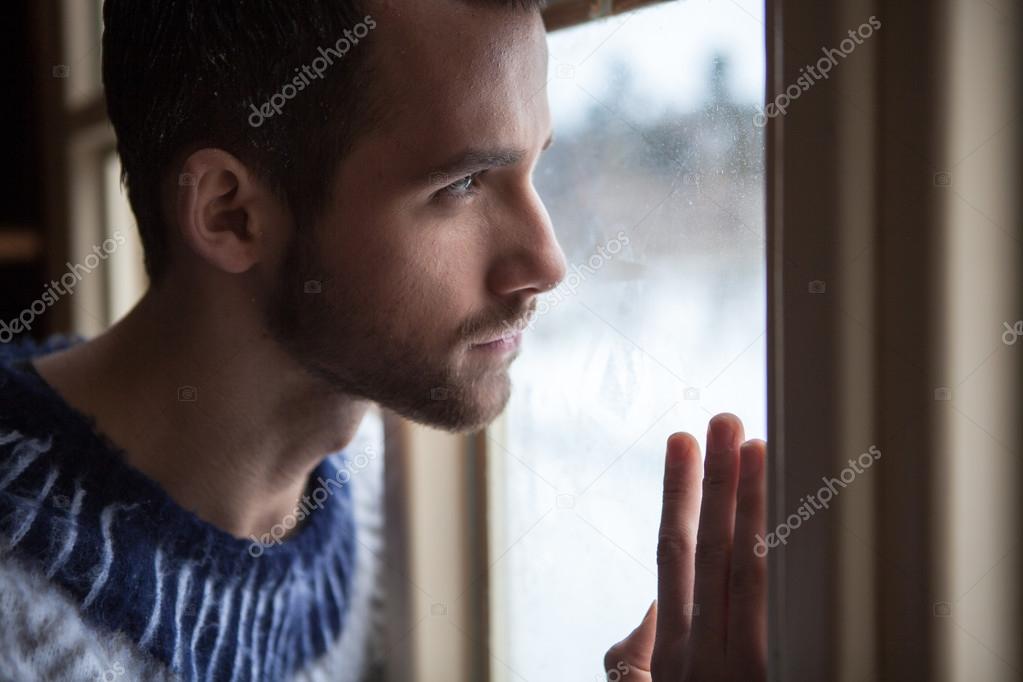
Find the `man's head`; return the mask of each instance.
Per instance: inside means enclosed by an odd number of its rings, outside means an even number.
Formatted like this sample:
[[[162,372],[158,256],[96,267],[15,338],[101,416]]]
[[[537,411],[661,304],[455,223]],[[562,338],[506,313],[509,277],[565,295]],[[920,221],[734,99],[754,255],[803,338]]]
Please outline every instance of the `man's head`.
[[[565,264],[544,208],[531,184],[531,172],[551,133],[546,94],[546,47],[538,0],[421,0],[404,2],[323,0],[211,3],[204,0],[106,0],[103,76],[131,201],[138,218],[152,283],[255,308],[262,327],[295,361],[339,391],[374,400],[410,418],[454,431],[481,428],[501,411],[511,391],[506,369],[516,353],[472,347],[522,325],[541,294],[564,278]]]

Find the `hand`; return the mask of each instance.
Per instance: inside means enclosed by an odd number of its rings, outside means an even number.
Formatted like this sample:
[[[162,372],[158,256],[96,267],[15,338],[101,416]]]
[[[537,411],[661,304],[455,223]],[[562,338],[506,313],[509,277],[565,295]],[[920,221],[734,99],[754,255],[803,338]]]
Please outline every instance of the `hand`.
[[[761,682],[766,681],[766,556],[758,557],[754,551],[757,534],[766,535],[766,443],[758,438],[745,442],[743,425],[735,415],[726,413],[715,416],[708,427],[706,473],[701,482],[702,459],[698,442],[688,432],[670,435],[667,446],[661,521],[657,547],[658,595],[638,628],[606,652],[604,664],[608,679],[632,682]]]

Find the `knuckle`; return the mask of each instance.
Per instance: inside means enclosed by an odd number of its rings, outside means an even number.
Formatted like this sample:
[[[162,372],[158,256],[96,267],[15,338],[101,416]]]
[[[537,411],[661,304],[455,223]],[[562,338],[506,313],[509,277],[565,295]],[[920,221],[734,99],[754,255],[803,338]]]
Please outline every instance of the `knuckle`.
[[[669,481],[664,484],[662,496],[662,506],[671,509],[679,508],[684,502],[686,498],[686,491],[683,485],[679,483]]]
[[[612,646],[605,654],[603,660],[603,668],[605,672],[617,671],[620,678],[622,668],[628,669],[632,658],[627,639]]]
[[[616,661],[620,658],[618,645],[615,645],[608,649],[604,656],[603,661],[604,670],[607,671],[613,669],[616,664]]]
[[[719,474],[714,474],[709,472],[702,480],[704,495],[715,495],[726,491],[730,481],[725,475]]]
[[[718,569],[723,566],[727,565],[730,557],[731,548],[729,544],[725,543],[716,543],[704,542],[698,544],[696,549],[695,562],[697,570],[704,569]]]
[[[659,535],[657,545],[657,566],[673,566],[681,563],[692,553],[693,543],[691,533],[681,529],[670,532],[663,532]]]
[[[730,575],[729,588],[733,595],[739,597],[747,597],[756,596],[763,593],[766,582],[766,569],[757,562],[743,562],[734,566]]]

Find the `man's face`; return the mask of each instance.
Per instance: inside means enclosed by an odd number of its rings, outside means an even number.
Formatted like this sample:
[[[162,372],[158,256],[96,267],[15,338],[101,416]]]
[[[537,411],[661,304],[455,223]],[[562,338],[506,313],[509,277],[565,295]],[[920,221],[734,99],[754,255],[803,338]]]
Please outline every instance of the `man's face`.
[[[293,240],[282,269],[280,290],[268,313],[276,337],[300,363],[341,391],[371,399],[411,419],[453,431],[476,430],[501,413],[510,395],[509,367],[519,348],[479,347],[482,343],[521,328],[535,307],[537,295],[555,286],[565,276],[565,262],[543,205],[531,183],[532,170],[552,131],[546,93],[547,56],[544,30],[538,13],[475,6],[456,0],[420,0],[374,13],[378,27],[369,38],[376,100],[386,123],[358,141],[333,180],[333,197],[313,238]]]

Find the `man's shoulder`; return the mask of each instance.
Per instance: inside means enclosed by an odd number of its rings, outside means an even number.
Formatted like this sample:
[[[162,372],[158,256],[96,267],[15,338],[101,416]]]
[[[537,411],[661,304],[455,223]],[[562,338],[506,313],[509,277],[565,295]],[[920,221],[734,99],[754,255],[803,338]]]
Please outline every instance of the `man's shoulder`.
[[[53,335],[40,342],[30,338],[20,339],[0,345],[0,453],[12,450],[16,432],[23,436],[46,436],[53,426],[45,416],[52,411],[45,409],[46,405],[58,402],[58,398],[46,385],[35,371],[29,361],[34,358],[65,349],[84,340],[79,336]]]
[[[0,345],[0,491],[15,494],[33,490],[32,486],[45,483],[44,468],[39,464],[54,458],[59,442],[66,442],[62,435],[70,425],[70,418],[65,411],[60,409],[60,400],[37,374],[28,362],[32,358],[60,350],[80,341],[79,337],[53,336],[41,342],[29,338]]]
[[[6,365],[15,364],[31,358],[62,350],[85,340],[79,335],[54,334],[40,341],[30,337],[19,337],[9,342],[0,344],[0,365]]]

